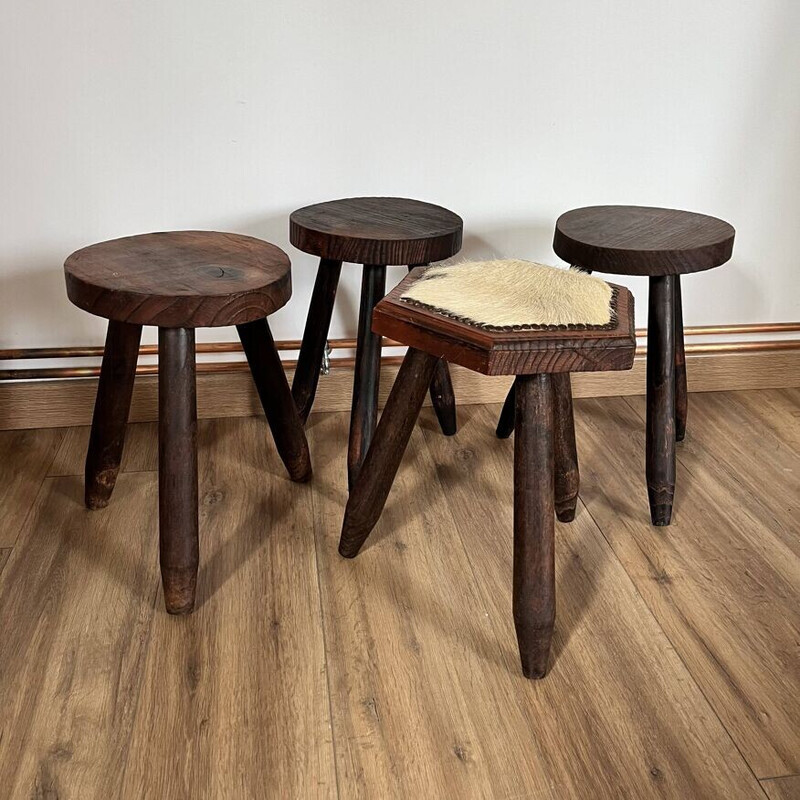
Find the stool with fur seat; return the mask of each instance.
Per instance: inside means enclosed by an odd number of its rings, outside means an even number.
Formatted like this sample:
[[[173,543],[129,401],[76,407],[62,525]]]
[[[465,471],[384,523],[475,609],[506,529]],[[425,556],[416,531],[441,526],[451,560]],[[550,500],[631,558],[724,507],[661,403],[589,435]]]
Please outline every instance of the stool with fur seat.
[[[628,370],[633,364],[635,341],[632,296],[628,290],[584,274],[521,261],[495,261],[415,269],[374,308],[372,331],[410,346],[407,352],[346,507],[338,552],[345,557],[355,558],[380,516],[436,365],[443,359],[487,375],[515,375],[513,616],[524,676],[538,679],[546,674],[555,615],[554,506],[565,522],[573,518],[578,490],[578,471],[569,380],[570,371]]]

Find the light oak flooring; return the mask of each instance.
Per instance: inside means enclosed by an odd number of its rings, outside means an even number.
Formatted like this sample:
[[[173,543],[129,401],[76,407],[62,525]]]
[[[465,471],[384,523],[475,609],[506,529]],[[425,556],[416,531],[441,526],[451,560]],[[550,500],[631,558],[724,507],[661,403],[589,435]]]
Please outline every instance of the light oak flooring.
[[[308,486],[288,482],[262,418],[203,420],[200,425],[201,563],[197,612],[187,618],[169,618],[163,608],[157,560],[157,444],[154,424],[130,425],[123,470],[109,508],[91,513],[82,508],[82,468],[87,428],[0,432],[0,798],[76,798],[648,798],[800,799],[800,389],[691,395],[688,439],[678,446],[678,491],[672,527],[650,527],[643,478],[645,401],[640,397],[578,400],[575,412],[583,483],[575,522],[557,526],[557,619],[550,675],[541,682],[526,682],[519,669],[511,612],[512,442],[493,437],[499,406],[463,406],[458,435],[445,439],[425,408],[382,518],[364,552],[352,562],[335,552],[344,504],[348,418],[342,413],[311,415],[308,430],[316,476]]]

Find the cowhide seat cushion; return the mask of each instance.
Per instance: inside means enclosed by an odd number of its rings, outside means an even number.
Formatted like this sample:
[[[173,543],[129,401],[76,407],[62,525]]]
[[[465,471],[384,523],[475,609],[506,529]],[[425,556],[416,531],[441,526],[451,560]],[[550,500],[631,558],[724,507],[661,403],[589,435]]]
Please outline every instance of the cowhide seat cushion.
[[[614,324],[614,288],[604,281],[585,273],[522,260],[505,259],[489,261],[468,262],[431,267],[401,295],[401,299],[466,323],[494,330],[537,328],[607,327]]]

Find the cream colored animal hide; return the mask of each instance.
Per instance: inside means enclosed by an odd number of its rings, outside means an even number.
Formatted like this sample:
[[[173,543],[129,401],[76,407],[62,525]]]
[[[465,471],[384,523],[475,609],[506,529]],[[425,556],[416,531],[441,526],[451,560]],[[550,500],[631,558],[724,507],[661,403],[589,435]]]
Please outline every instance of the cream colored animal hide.
[[[509,259],[446,265],[431,268],[401,296],[402,300],[413,302],[469,323],[492,328],[571,325],[604,326],[612,321],[612,287],[603,280],[584,273],[526,261]]]

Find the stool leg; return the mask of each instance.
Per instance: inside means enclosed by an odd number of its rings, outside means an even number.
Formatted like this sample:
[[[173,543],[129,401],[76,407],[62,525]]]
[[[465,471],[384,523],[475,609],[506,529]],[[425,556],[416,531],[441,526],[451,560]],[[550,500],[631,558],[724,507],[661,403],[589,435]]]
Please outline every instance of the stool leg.
[[[649,292],[647,372],[646,470],[646,475],[652,523],[657,526],[664,526],[670,523],[675,484],[675,364],[674,276],[651,276]]]
[[[292,385],[291,392],[300,415],[301,421],[305,424],[313,404],[320,374],[320,369],[333,311],[335,297],[341,272],[342,262],[328,259],[321,259],[319,264]]]
[[[513,615],[523,672],[526,678],[542,678],[546,673],[555,617],[554,492],[554,449],[553,442],[554,406],[551,376],[545,374],[518,377],[515,385],[516,407],[516,423],[514,449],[514,539],[513,562]]]
[[[385,294],[386,267],[382,265],[364,265],[362,276],[361,298],[359,314],[357,344],[348,454],[348,485],[352,489],[370,443],[377,421],[377,413],[381,350],[381,337],[371,331],[372,315],[374,307]]]
[[[430,395],[433,407],[443,434],[447,436],[453,436],[457,431],[457,418],[455,397],[448,365],[444,360],[439,360],[435,367],[430,385]]]
[[[674,279],[675,329],[675,431],[676,441],[682,441],[685,437],[688,408],[687,378],[684,339],[680,275],[675,275]]]
[[[159,493],[160,561],[166,609],[171,614],[184,614],[193,611],[199,558],[198,531],[198,478],[196,441],[197,429],[195,369],[195,335],[193,329],[159,328]]]
[[[576,444],[570,376],[568,372],[551,375],[554,403],[554,484],[555,508],[558,519],[563,522],[570,522],[574,519],[579,489],[579,471]]]
[[[515,394],[515,383],[513,383],[508,392],[497,424],[496,433],[497,438],[504,439],[509,438],[514,431],[515,423],[515,409],[516,405]]]
[[[455,397],[448,365],[446,361],[440,360],[436,365],[430,387],[430,393],[431,401],[441,429],[444,435],[451,436],[457,432],[457,418]],[[419,266],[427,266],[427,264],[415,264],[408,267],[409,271]]]
[[[356,556],[380,516],[418,415],[438,359],[424,352],[409,348],[393,386],[358,478],[353,486],[346,506],[338,552],[349,559]]]
[[[289,388],[285,373],[266,318],[236,326],[277,449],[291,479],[300,482],[308,481],[312,474],[312,469],[308,446],[301,419]]]
[[[119,472],[141,338],[142,326],[121,322],[109,321],[85,467],[85,506],[90,509],[99,509],[107,506]]]

